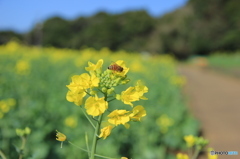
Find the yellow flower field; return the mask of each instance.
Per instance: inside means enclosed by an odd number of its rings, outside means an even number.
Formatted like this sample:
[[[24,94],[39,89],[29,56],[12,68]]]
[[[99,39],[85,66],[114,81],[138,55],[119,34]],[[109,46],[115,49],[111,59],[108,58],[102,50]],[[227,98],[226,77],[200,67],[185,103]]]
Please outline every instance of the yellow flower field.
[[[112,110],[108,113],[108,122],[113,125],[106,124],[98,135],[105,139],[98,142],[97,154],[114,158],[123,156],[136,159],[173,158],[179,150],[186,149],[184,136],[191,134],[196,136],[199,128],[198,122],[192,117],[187,108],[182,95],[181,90],[185,83],[187,82],[185,78],[179,75],[176,70],[176,61],[169,55],[152,55],[148,53],[131,53],[123,51],[113,52],[106,48],[104,48],[98,51],[91,48],[80,50],[49,48],[27,47],[14,42],[11,42],[0,47],[0,81],[1,85],[0,92],[0,148],[7,158],[15,158],[20,154],[13,145],[17,147],[21,147],[21,142],[15,133],[15,129],[22,129],[29,126],[31,133],[27,137],[26,145],[24,149],[24,154],[25,158],[47,159],[54,158],[62,159],[87,158],[87,153],[81,152],[75,147],[71,146],[73,144],[86,149],[86,139],[90,140],[93,133],[92,128],[83,114],[81,109],[87,110],[87,113],[92,116],[99,116],[108,109]],[[112,63],[116,63],[124,68],[124,72],[117,72],[118,76],[113,78],[109,74],[109,79],[100,79],[98,69],[102,66],[103,70],[107,70]],[[96,88],[100,85],[104,87],[101,91],[111,95],[112,91],[117,92],[116,99],[111,101],[111,105],[106,104],[103,97],[96,94]],[[58,129],[58,140],[63,142],[62,149],[56,140],[55,133]],[[67,136],[67,140],[71,141],[71,145],[66,141],[62,140],[62,133]],[[127,124],[131,120],[130,128],[126,130]],[[97,96],[87,98],[88,93]],[[115,85],[121,85],[121,87],[115,87]],[[90,92],[83,91],[87,89]],[[79,106],[85,103],[87,103],[83,106]]]

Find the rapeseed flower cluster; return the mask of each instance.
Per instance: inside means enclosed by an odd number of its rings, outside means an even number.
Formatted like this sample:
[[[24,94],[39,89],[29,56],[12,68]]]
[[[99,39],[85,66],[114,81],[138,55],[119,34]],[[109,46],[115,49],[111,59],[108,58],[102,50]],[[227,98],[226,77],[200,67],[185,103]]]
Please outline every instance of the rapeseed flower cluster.
[[[126,77],[129,70],[126,66],[124,61],[119,60],[114,63],[115,67],[119,67],[122,68],[121,71],[110,69],[102,70],[103,60],[101,59],[95,64],[88,61],[88,67],[85,67],[85,70],[89,73],[84,73],[80,75],[76,75],[72,76],[72,82],[67,86],[69,90],[67,93],[66,98],[69,102],[73,102],[75,105],[80,106],[84,105],[87,114],[93,117],[96,117],[101,115],[106,114],[105,117],[108,124],[105,124],[106,126],[102,128],[99,137],[105,139],[110,135],[113,128],[119,125],[123,125],[127,128],[129,128],[129,121],[140,121],[142,117],[146,116],[146,112],[143,106],[139,105],[135,106],[134,107],[133,102],[138,101],[142,99],[146,100],[147,98],[143,95],[148,92],[148,88],[139,80],[135,86],[128,88],[120,93],[115,93],[115,87],[121,85],[127,84],[130,80]],[[116,99],[122,101],[125,105],[130,105],[129,109],[132,110],[118,109],[114,110],[109,113],[105,110],[108,110],[110,102]]]
[[[191,135],[186,135],[185,137],[184,135],[184,140],[185,140],[187,148],[188,148],[190,153],[188,154],[180,153],[179,152],[176,156],[177,159],[187,159],[191,158],[193,159],[197,159],[199,154],[204,148],[208,143],[209,141],[203,138],[204,137],[199,137]],[[208,154],[208,158],[211,159],[213,159],[210,157],[214,157],[212,158],[214,159],[216,158],[213,158],[217,156],[209,156]]]

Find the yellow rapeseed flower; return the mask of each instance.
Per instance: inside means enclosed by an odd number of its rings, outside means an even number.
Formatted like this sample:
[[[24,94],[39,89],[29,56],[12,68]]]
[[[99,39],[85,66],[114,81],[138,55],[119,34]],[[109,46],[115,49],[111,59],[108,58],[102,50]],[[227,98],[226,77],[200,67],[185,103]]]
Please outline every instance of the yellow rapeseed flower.
[[[64,124],[69,127],[74,128],[77,126],[77,121],[75,117],[71,116],[67,117],[64,121]]]
[[[130,119],[128,112],[129,114],[129,111],[125,110],[115,110],[109,114],[108,117],[109,117],[108,122],[117,126],[118,125],[122,124],[124,125],[131,120]]]
[[[74,92],[79,91],[79,89],[82,90],[95,87],[98,87],[99,82],[99,78],[97,77],[95,76],[97,75],[92,74],[91,77],[88,73],[84,73],[80,75],[75,75],[71,78],[72,80],[72,81],[69,86],[68,84],[67,86],[70,90]]]
[[[126,90],[122,92],[120,98],[124,103],[125,104],[132,106],[133,106],[132,102],[137,101],[141,99],[146,99],[144,100],[148,99],[142,95],[147,92],[148,92],[148,88],[142,84],[141,80],[137,81],[137,83],[135,87],[130,87]]]
[[[134,87],[129,87],[129,88],[121,93],[121,97],[120,98],[124,103],[125,104],[132,106],[133,106],[132,102],[137,101],[138,101],[140,97],[138,92],[136,92]]]
[[[187,154],[179,153],[176,155],[177,159],[189,159],[189,156]]]
[[[10,109],[9,105],[7,105],[7,103],[3,101],[0,101],[0,109],[3,113],[7,113]]]
[[[68,91],[66,97],[66,99],[70,102],[74,102],[74,104],[78,106],[82,105],[83,100],[84,96],[85,98],[86,92],[83,90],[80,91],[75,93],[71,91]]]
[[[90,75],[86,73],[84,73],[80,75],[76,75],[72,76],[72,82],[68,85],[66,86],[68,87],[70,91],[69,90],[66,96],[66,98],[69,102],[73,102],[77,105],[80,106],[82,103],[83,98],[86,96],[86,89],[97,87],[98,87],[99,82],[99,78],[94,74]]]
[[[146,111],[143,106],[139,105],[137,107],[136,105],[133,109],[131,114],[129,115],[132,120],[135,121],[140,121],[141,118],[145,116],[146,116]]]
[[[56,130],[57,131],[56,136],[57,137],[56,140],[61,141],[65,141],[67,139],[66,135],[65,135],[62,133]]]
[[[97,71],[97,72],[101,71],[101,69],[103,64],[103,60],[101,59],[99,60],[98,60],[97,64],[93,64],[92,62],[88,62],[88,67],[85,67],[85,70],[90,72],[93,71]]]
[[[116,72],[116,74],[118,74],[120,76],[125,77],[129,70],[129,68],[127,68],[124,61],[123,60],[119,60],[115,62],[117,63],[116,64],[122,67],[123,69],[123,71],[121,72]]]
[[[173,125],[174,122],[173,119],[168,117],[168,115],[164,114],[160,116],[157,120],[158,121],[156,121],[159,126],[160,126],[160,130],[162,133],[166,133],[167,132],[169,127]]]
[[[184,136],[184,139],[187,144],[187,147],[191,147],[194,146],[196,139],[193,135],[186,135],[188,136]]]
[[[104,137],[102,138],[105,139],[110,135],[111,131],[113,128],[114,127],[110,125],[108,126],[107,126],[101,129],[101,134],[99,136],[100,138]]]
[[[147,98],[143,96],[143,94],[148,92],[148,88],[144,85],[142,83],[140,80],[138,80],[136,86],[135,87],[136,93],[137,91],[140,97],[140,99],[144,99],[147,100]]]
[[[97,97],[97,95],[94,97],[91,96],[86,100],[85,107],[88,114],[94,116],[98,116],[104,113],[105,111],[108,107],[108,101],[107,103],[104,99],[104,97],[100,98]]]

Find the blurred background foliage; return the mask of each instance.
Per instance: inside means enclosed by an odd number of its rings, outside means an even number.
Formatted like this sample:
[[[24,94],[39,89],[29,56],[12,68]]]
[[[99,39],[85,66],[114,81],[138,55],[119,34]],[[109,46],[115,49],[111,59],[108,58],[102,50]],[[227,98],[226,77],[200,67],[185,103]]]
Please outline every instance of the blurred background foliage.
[[[135,85],[137,80],[141,79],[150,91],[145,95],[149,100],[135,102],[136,105],[140,104],[144,106],[147,112],[147,116],[140,122],[132,123],[130,129],[123,128],[124,126],[116,128],[106,140],[100,140],[98,146],[97,153],[107,156],[114,157],[118,157],[125,156],[129,158],[147,159],[160,158],[175,158],[175,154],[180,150],[185,150],[186,148],[183,137],[190,134],[197,135],[199,131],[199,123],[194,118],[187,108],[184,98],[181,93],[182,86],[186,83],[186,79],[178,74],[176,68],[176,62],[171,55],[159,55],[151,56],[146,53],[138,53],[122,51],[112,52],[108,49],[104,48],[98,51],[91,48],[87,48],[79,50],[65,49],[59,49],[51,47],[42,48],[36,47],[27,47],[14,42],[10,42],[5,45],[0,46],[0,149],[9,158],[16,158],[18,154],[16,150],[20,145],[20,139],[16,134],[15,129],[23,129],[28,126],[31,130],[24,152],[24,158],[35,159],[50,159],[54,158],[63,159],[87,158],[85,153],[64,141],[63,148],[60,148],[60,142],[56,140],[56,129],[61,132],[67,135],[68,140],[81,147],[86,148],[85,139],[85,133],[87,133],[91,144],[92,128],[78,106],[76,106],[66,100],[67,86],[70,82],[70,76],[77,75],[86,72],[84,69],[89,61],[96,63],[100,58],[104,59],[103,69],[107,69],[110,63],[119,59],[124,60],[129,68],[128,78],[131,79],[130,83],[123,87],[119,87],[116,91],[123,91],[131,85]],[[110,107],[118,108],[125,104],[119,101],[112,101]]]
[[[50,46],[62,48],[66,48],[77,49],[87,47],[92,47],[98,50],[103,47],[107,47],[113,51],[122,50],[143,52],[145,51],[155,53],[171,53],[180,58],[186,58],[192,55],[205,55],[215,51],[234,51],[240,49],[240,28],[240,14],[239,10],[240,2],[235,0],[211,0],[207,1],[197,0],[189,0],[185,6],[161,17],[151,17],[145,10],[127,12],[120,14],[112,14],[100,12],[90,17],[80,17],[74,20],[66,20],[60,17],[52,17],[41,24],[37,24],[31,31],[25,34],[20,34],[9,31],[0,32],[0,44],[5,44],[14,37],[18,38],[21,42],[29,45]]]

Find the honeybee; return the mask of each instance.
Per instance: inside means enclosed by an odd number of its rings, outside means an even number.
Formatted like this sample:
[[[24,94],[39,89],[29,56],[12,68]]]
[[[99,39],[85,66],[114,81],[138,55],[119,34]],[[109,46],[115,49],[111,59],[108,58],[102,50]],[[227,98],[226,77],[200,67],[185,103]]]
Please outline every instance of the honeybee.
[[[110,70],[118,72],[122,72],[123,71],[123,67],[120,66],[114,62],[107,68]]]

